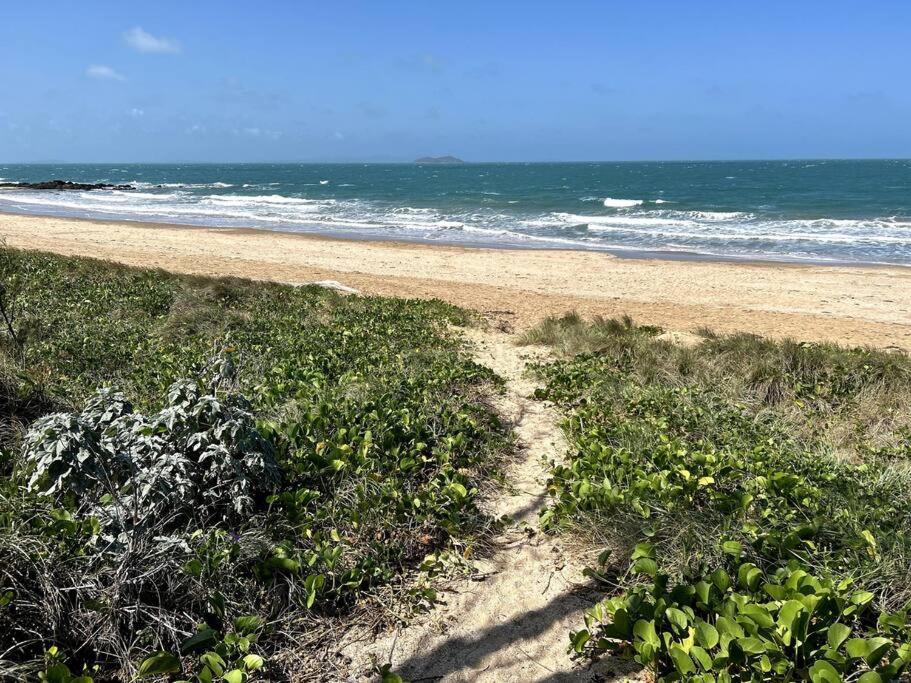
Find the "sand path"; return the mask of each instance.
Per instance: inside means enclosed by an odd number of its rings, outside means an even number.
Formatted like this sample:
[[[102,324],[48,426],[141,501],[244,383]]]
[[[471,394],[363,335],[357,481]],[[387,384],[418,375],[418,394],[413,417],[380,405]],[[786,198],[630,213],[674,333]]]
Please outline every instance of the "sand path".
[[[525,373],[526,360],[543,356],[546,350],[515,346],[512,337],[503,333],[469,330],[466,334],[476,349],[476,360],[506,379],[506,392],[495,400],[494,407],[511,426],[518,440],[517,456],[506,469],[506,486],[482,504],[495,517],[506,515],[514,520],[494,541],[493,553],[477,563],[475,579],[461,579],[440,592],[441,603],[433,611],[365,646],[362,641],[343,646],[340,653],[353,659],[352,671],[364,675],[370,670],[371,655],[379,664],[390,662],[393,670],[411,682],[430,681],[546,682],[611,680],[619,663],[608,660],[598,664],[598,670],[578,669],[567,654],[568,633],[581,625],[581,613],[598,598],[582,576],[582,566],[565,553],[558,539],[543,535],[538,528],[538,514],[546,503],[547,464],[563,455],[567,446],[558,424],[559,416],[553,408],[531,397],[536,385]]]

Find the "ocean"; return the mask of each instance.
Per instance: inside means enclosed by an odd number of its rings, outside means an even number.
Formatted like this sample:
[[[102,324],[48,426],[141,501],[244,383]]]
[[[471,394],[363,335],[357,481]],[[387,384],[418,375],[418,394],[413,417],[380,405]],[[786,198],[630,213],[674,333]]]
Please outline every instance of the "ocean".
[[[395,164],[0,164],[0,178],[10,181],[66,180],[134,184],[136,191],[0,191],[0,212],[160,222],[221,227],[246,227],[354,238],[389,239],[474,246],[606,250],[626,255],[911,265],[911,160],[793,160],[744,162],[503,163],[443,165]]]

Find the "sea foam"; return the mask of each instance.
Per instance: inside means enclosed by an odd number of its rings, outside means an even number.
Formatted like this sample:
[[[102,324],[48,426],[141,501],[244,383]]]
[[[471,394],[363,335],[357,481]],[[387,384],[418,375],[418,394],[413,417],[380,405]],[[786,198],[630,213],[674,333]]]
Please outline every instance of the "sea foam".
[[[640,199],[619,199],[608,197],[603,200],[603,206],[610,208],[628,208],[642,205],[644,201]]]
[[[561,175],[544,178],[550,167],[535,167],[529,172],[513,166],[488,175],[480,189],[476,181],[447,180],[443,171],[433,173],[442,180],[422,185],[411,184],[408,167],[385,167],[346,170],[345,184],[333,180],[320,189],[320,177],[332,178],[330,169],[302,177],[289,167],[280,182],[240,169],[232,176],[218,167],[205,174],[176,167],[164,173],[106,169],[89,180],[121,183],[132,177],[137,191],[47,192],[16,191],[0,192],[0,209],[16,212],[165,222],[220,227],[259,227],[277,230],[478,244],[662,251],[671,250],[730,256],[905,263],[911,263],[911,219],[901,179],[893,174],[880,188],[889,198],[874,207],[844,207],[840,194],[834,206],[784,210],[773,187],[764,195],[751,188],[735,193],[722,171],[715,180],[725,191],[709,185],[695,187],[684,177],[679,185],[666,174],[644,183],[638,170],[635,177],[610,181],[609,174],[629,175],[625,170],[587,171],[575,181]],[[514,173],[531,175],[509,184]],[[235,182],[201,182],[216,177]],[[685,168],[700,170],[698,163]]]

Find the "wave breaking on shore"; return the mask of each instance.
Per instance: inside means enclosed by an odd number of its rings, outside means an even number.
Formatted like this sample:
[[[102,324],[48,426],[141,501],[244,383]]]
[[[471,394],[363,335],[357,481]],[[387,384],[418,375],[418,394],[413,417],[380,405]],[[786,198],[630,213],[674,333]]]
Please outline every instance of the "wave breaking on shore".
[[[574,249],[705,255],[711,257],[825,262],[911,264],[911,217],[905,209],[845,216],[845,202],[831,204],[834,210],[782,210],[771,199],[743,201],[716,185],[737,180],[728,174],[703,191],[708,199],[697,202],[683,193],[693,189],[667,180],[646,193],[587,193],[564,178],[547,183],[512,168],[511,172],[528,184],[509,187],[502,179],[491,185],[490,170],[479,170],[453,184],[440,169],[424,169],[419,179],[397,167],[336,169],[318,165],[305,178],[298,167],[278,165],[254,179],[248,169],[227,167],[223,176],[203,177],[198,168],[192,175],[180,166],[159,182],[143,179],[152,173],[141,169],[113,168],[93,179],[116,185],[84,190],[3,189],[0,193],[0,211],[57,216],[155,222],[229,228],[247,227],[335,236],[432,242],[473,246]],[[584,165],[564,165],[576,173]],[[464,167],[448,173],[468,173]],[[277,171],[295,173],[287,178]]]

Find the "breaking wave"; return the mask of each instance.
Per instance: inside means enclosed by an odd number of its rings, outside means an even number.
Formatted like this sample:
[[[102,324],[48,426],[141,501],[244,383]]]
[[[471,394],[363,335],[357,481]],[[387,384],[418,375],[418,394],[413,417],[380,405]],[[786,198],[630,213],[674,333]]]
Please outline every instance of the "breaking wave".
[[[628,208],[642,205],[645,200],[637,199],[617,199],[609,197],[603,199],[603,206],[610,208]]]
[[[727,257],[911,263],[911,218],[896,216],[866,218],[784,217],[758,206],[752,211],[718,210],[723,207],[680,209],[676,199],[621,199],[574,195],[557,206],[582,208],[577,201],[588,202],[583,212],[559,210],[504,192],[486,190],[480,193],[493,199],[471,200],[469,195],[450,201],[440,195],[431,203],[425,196],[408,205],[396,205],[389,197],[351,196],[354,191],[334,188],[354,187],[370,189],[368,183],[343,183],[307,189],[308,183],[298,182],[299,192],[278,193],[277,185],[294,186],[288,183],[140,183],[135,191],[0,191],[0,210],[36,214],[147,221],[218,227],[254,227],[345,236],[359,236],[480,245],[662,252],[679,251]]]

